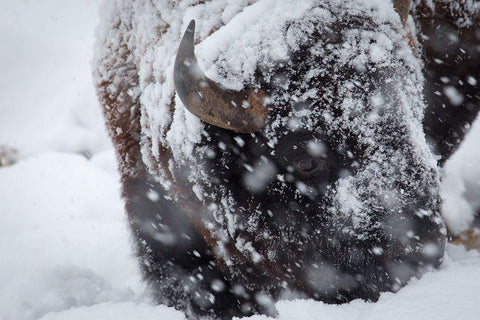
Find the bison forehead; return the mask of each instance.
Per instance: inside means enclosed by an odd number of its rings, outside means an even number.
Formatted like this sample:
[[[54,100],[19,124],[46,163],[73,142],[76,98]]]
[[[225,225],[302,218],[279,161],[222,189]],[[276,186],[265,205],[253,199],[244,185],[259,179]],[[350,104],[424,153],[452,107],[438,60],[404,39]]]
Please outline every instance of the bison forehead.
[[[390,63],[389,59],[401,52],[390,55],[394,41],[399,43],[399,20],[390,3],[386,2],[357,0],[348,2],[334,1],[304,1],[300,2],[262,1],[246,9],[226,25],[199,44],[197,51],[201,60],[207,68],[207,74],[232,89],[241,89],[247,81],[255,82],[256,78],[255,74],[259,66],[264,70],[290,60],[300,47],[310,44],[312,54],[319,55],[336,64],[355,64],[360,68],[369,60],[379,63]],[[342,42],[342,46],[331,52],[326,46],[330,37],[332,41]]]

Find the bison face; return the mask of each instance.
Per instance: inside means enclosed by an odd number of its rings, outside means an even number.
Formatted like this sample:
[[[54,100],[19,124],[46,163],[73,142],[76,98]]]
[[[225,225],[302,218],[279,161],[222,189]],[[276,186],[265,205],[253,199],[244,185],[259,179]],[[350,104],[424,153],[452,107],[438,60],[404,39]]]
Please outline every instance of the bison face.
[[[226,202],[209,206],[211,215],[216,216],[210,223],[209,233],[216,236],[213,246],[237,282],[252,287],[249,269],[258,269],[263,276],[255,287],[278,293],[279,288],[285,288],[330,302],[342,302],[357,298],[376,299],[380,291],[399,290],[413,275],[418,275],[424,270],[438,265],[443,254],[444,238],[441,221],[438,217],[438,195],[432,168],[419,168],[410,155],[402,155],[403,159],[393,159],[383,164],[371,164],[364,151],[357,150],[347,141],[343,144],[321,133],[297,128],[278,137],[274,145],[261,134],[238,134],[211,127],[205,142],[209,150],[205,166],[212,182],[207,192]],[[405,161],[408,157],[408,167],[398,167],[395,161]],[[371,180],[372,169],[380,176]]]
[[[180,46],[175,67],[175,83],[177,92],[185,107],[207,123],[200,142],[196,144],[193,159],[176,171],[182,171],[201,201],[192,218],[210,245],[223,269],[233,281],[253,290],[261,290],[276,296],[287,290],[332,302],[348,301],[355,298],[376,299],[380,291],[400,289],[411,276],[440,263],[444,247],[444,231],[439,215],[438,174],[435,160],[427,147],[421,125],[424,107],[421,90],[422,77],[418,63],[398,26],[385,24],[381,27],[366,17],[344,16],[327,22],[319,21],[317,13],[303,18],[312,24],[305,29],[305,21],[289,22],[283,31],[283,40],[289,49],[289,60],[259,62],[255,74],[242,92],[228,90],[203,75],[193,51],[194,23],[190,24]],[[219,74],[229,75],[231,58],[221,53],[216,62]]]
[[[410,180],[422,178],[412,170],[408,179],[395,178],[387,185],[366,178],[369,166],[353,148],[348,148],[348,144],[339,145],[320,133],[297,129],[280,137],[274,146],[261,135],[239,135],[210,127],[210,158],[207,162],[208,172],[213,182],[210,192],[220,198],[227,199],[231,206],[225,208],[213,207],[225,214],[223,229],[228,231],[228,236],[219,238],[223,244],[217,249],[233,270],[237,269],[235,275],[247,277],[236,281],[248,285],[252,283],[247,269],[256,268],[268,276],[268,282],[262,277],[260,287],[271,285],[273,290],[284,287],[330,302],[339,302],[357,298],[375,299],[381,291],[399,289],[411,276],[438,265],[443,254],[443,242],[442,225],[437,215],[438,201],[434,187],[429,180],[420,190]],[[392,161],[377,174],[386,175],[395,165]],[[215,223],[214,235],[223,227]],[[396,168],[401,172],[408,168]],[[431,172],[426,179],[432,179]]]

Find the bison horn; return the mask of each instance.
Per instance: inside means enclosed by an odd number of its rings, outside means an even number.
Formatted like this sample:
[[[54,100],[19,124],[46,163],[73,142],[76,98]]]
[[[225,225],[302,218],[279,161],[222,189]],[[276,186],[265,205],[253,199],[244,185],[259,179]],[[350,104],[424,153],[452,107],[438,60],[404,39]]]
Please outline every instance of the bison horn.
[[[394,0],[394,6],[395,10],[398,14],[403,25],[404,26],[405,26],[409,15],[411,0]]]
[[[242,91],[233,91],[225,88],[206,77],[199,66],[197,59],[194,53],[194,44],[195,22],[193,19],[188,26],[182,39],[179,47],[175,62],[174,71],[174,82],[177,93],[182,102],[187,109],[202,120],[212,125],[237,132],[246,133],[251,133],[262,129],[266,122],[267,116],[267,106],[264,104],[265,96],[263,92],[257,89],[246,89]]]

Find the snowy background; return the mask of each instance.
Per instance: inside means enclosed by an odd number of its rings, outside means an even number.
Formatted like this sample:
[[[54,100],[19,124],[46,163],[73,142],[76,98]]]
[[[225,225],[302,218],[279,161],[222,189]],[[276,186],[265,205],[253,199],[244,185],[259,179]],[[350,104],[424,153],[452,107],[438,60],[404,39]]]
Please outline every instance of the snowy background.
[[[13,166],[0,169],[0,320],[40,319],[44,320],[101,319],[184,319],[184,315],[174,309],[150,304],[133,257],[122,204],[119,195],[119,181],[112,148],[103,126],[103,122],[92,83],[90,62],[100,0],[0,0],[0,145],[14,147],[19,151],[19,161]],[[480,315],[480,254],[449,245],[445,261],[440,270],[428,273],[420,280],[412,280],[409,285],[396,294],[384,293],[376,304],[357,301],[339,306],[310,301],[282,301],[277,304],[280,319],[448,319],[459,318],[478,319]],[[473,211],[480,208],[480,125],[478,121],[463,147],[447,165],[444,187],[445,202],[444,213],[452,230],[459,233],[471,220]],[[267,317],[256,316],[249,319],[263,319]]]

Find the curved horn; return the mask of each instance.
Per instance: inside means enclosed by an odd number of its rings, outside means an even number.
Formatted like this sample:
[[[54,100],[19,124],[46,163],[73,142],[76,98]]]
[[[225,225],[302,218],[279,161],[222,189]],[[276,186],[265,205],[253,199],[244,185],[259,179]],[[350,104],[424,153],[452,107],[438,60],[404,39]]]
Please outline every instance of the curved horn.
[[[398,14],[404,27],[405,27],[409,14],[411,2],[411,0],[394,0],[394,6],[395,10]]]
[[[194,44],[195,22],[193,19],[189,24],[181,41],[175,61],[174,72],[174,84],[179,97],[186,108],[192,113],[197,116],[202,120],[212,125],[237,132],[250,133],[260,130],[265,124],[267,117],[267,108],[264,103],[264,94],[259,90],[248,89],[241,91],[233,91],[225,88],[206,77],[200,68],[194,52]]]

